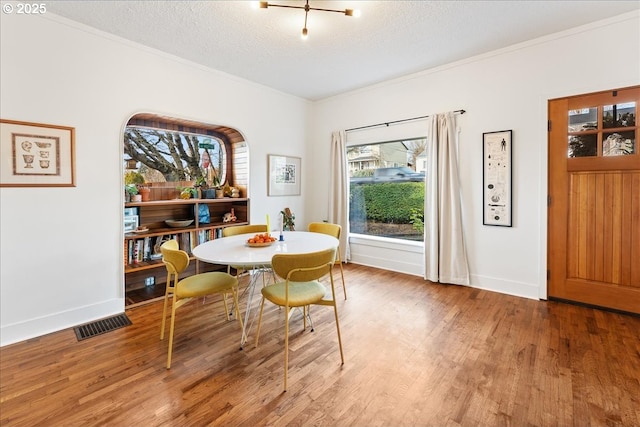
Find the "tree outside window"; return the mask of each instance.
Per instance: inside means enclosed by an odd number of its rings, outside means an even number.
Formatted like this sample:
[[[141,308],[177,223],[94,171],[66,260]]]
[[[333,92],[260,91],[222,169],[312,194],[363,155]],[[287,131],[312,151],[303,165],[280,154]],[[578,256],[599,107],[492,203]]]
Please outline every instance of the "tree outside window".
[[[225,182],[226,166],[224,145],[220,140],[208,135],[196,134],[133,126],[129,126],[125,129],[124,138],[124,155],[141,164],[139,171],[145,178],[145,182],[165,182],[192,181],[199,184],[205,184],[210,187],[216,187]]]

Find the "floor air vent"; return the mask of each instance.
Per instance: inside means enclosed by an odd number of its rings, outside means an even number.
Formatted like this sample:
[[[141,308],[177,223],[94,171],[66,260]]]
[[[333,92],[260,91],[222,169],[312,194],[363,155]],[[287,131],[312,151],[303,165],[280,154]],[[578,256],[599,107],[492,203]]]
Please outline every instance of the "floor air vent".
[[[129,318],[123,313],[118,315],[96,321],[83,325],[74,328],[77,339],[79,341],[117,329],[127,326],[132,324]]]

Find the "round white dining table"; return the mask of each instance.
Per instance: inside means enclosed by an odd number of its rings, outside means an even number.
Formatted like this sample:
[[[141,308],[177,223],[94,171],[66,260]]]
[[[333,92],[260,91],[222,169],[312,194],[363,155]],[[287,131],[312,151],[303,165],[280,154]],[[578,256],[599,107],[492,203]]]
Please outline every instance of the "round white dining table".
[[[339,243],[338,239],[328,235],[320,233],[301,231],[283,231],[283,240],[279,240],[268,246],[252,247],[247,244],[248,239],[253,237],[255,233],[237,235],[211,240],[196,246],[191,253],[199,260],[203,262],[241,267],[251,272],[251,278],[248,285],[247,300],[240,346],[241,350],[247,339],[253,321],[250,315],[255,288],[258,281],[256,277],[260,274],[264,278],[265,271],[270,271],[272,257],[276,254],[299,254],[315,252],[337,247]],[[279,237],[279,234],[271,233],[275,237]]]
[[[337,247],[339,243],[338,239],[331,236],[319,233],[302,231],[283,231],[283,241],[275,241],[271,246],[251,247],[247,244],[247,240],[255,235],[256,233],[244,234],[214,239],[196,246],[192,252],[195,257],[201,261],[217,264],[240,266],[245,267],[270,265],[273,255],[281,253],[297,254],[314,252]],[[280,236],[276,233],[271,233],[275,238]]]

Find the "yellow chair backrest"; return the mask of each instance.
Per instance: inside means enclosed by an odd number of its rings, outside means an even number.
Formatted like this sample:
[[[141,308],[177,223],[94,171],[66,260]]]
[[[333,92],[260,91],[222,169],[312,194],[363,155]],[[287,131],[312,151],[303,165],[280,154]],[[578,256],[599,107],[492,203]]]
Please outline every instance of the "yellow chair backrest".
[[[319,279],[328,274],[335,260],[335,249],[328,249],[322,251],[300,254],[277,254],[272,257],[272,267],[277,275],[290,281],[297,282],[305,282]]]
[[[227,237],[240,234],[257,233],[262,233],[267,232],[267,224],[249,224],[251,225],[232,226],[223,228],[222,233],[223,237]]]
[[[179,249],[178,241],[174,240],[169,240],[161,245],[161,251],[163,259],[168,271],[173,274],[179,274],[187,268],[189,264],[189,257],[187,253]]]
[[[337,224],[328,223],[320,222],[314,222],[309,224],[307,231],[320,233],[329,235],[334,237],[338,239],[340,238],[341,230],[341,226]]]

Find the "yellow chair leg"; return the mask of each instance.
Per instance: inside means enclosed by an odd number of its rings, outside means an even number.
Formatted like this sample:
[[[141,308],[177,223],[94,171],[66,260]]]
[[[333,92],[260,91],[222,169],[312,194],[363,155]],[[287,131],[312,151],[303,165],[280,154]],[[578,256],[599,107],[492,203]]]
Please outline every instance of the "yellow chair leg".
[[[346,286],[345,282],[343,268],[342,262],[339,259],[339,264],[342,282],[344,297],[345,301],[347,298]]]
[[[164,338],[165,325],[167,308],[169,293],[170,295],[171,283],[171,276],[169,273],[167,276],[167,282],[166,286],[162,317],[161,330],[160,339],[163,340]]]
[[[344,365],[344,357],[341,339],[338,317],[337,307],[334,301],[334,310],[336,323],[337,333],[341,358],[341,364]]]
[[[227,322],[228,321],[230,320],[229,311],[227,303],[227,294],[223,292],[222,296],[224,307],[226,318]],[[236,303],[236,308],[237,306],[237,301]]]
[[[166,319],[166,315],[168,300],[168,294],[165,294],[164,304],[162,316],[161,330],[160,339],[163,340],[164,338],[165,327]]]
[[[287,390],[288,367],[288,353],[289,331],[289,313],[290,309],[287,305],[285,312],[285,350],[284,373],[284,392],[288,391]]]
[[[304,306],[303,309],[303,329],[306,330],[307,326],[307,319],[309,306]]]
[[[260,310],[259,314],[258,325],[256,333],[255,347],[257,348],[261,329],[261,324],[263,313],[265,299],[266,298],[262,297]]]
[[[170,328],[168,348],[167,369],[170,369],[171,365],[172,353],[172,348],[174,335],[175,317],[176,309],[176,305],[177,305],[175,296],[174,295],[172,306],[172,311],[170,324]]]

